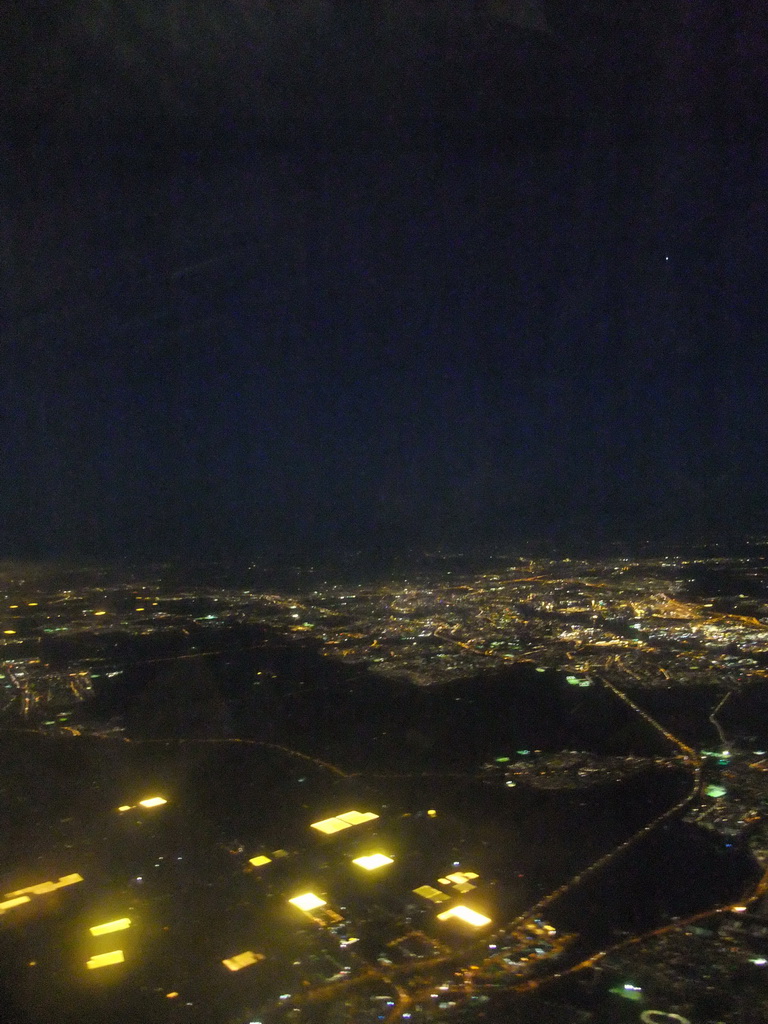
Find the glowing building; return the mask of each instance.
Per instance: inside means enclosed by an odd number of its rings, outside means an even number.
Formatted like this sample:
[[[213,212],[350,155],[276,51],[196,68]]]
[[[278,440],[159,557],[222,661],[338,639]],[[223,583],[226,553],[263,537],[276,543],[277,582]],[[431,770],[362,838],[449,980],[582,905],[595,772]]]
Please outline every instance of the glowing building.
[[[124,962],[124,955],[122,950],[115,950],[108,952],[94,955],[87,961],[86,965],[88,969],[96,969]]]
[[[377,819],[380,816],[372,812],[361,812],[353,810],[336,816],[316,822],[311,824],[311,827],[324,834],[329,835],[366,822]]]
[[[439,903],[447,901],[450,897],[444,893],[430,885],[423,885],[413,890],[414,893],[434,903]]]
[[[368,871],[374,870],[393,863],[393,859],[380,853],[377,853],[366,856],[359,857],[353,860],[353,863],[363,868]]]
[[[23,895],[12,898],[0,903],[0,915],[4,914],[9,910],[20,905],[30,902],[30,897],[26,895]]]
[[[90,927],[89,932],[94,936],[98,936],[112,933],[118,931],[128,929],[131,925],[131,919],[127,918],[122,918],[102,924]]]
[[[222,962],[230,971],[235,972],[265,959],[264,955],[250,951],[245,952],[224,960]]]
[[[37,895],[46,894],[79,882],[83,881],[82,876],[76,872],[68,875],[60,877],[57,882],[53,882],[49,881],[40,883],[6,894],[7,899],[21,896],[26,894]]]
[[[318,908],[326,905],[326,901],[315,895],[314,893],[309,892],[289,899],[288,902],[295,906],[299,909],[307,913]]]
[[[474,927],[481,927],[491,923],[491,919],[462,905],[451,908],[437,915],[438,919],[444,921],[453,919],[457,919]]]

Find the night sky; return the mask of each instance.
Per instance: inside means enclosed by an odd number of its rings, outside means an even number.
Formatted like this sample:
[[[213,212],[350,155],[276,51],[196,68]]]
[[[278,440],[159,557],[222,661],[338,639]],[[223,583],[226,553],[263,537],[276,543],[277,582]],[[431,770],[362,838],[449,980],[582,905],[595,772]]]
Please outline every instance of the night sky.
[[[768,40],[763,0],[22,0],[3,0],[0,221],[2,225],[0,557],[248,558],[277,551],[313,556],[358,548],[511,548],[524,541],[715,536],[766,529],[768,408],[765,394],[768,208]]]

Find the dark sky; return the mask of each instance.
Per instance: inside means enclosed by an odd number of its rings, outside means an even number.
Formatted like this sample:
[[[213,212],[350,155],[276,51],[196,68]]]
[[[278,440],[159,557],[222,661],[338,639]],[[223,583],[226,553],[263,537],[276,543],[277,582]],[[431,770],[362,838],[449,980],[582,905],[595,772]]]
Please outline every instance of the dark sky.
[[[2,53],[2,312],[0,556],[248,557],[263,551],[330,552],[352,547],[506,547],[531,538],[613,538],[763,530],[766,526],[768,411],[765,395],[768,207],[768,46],[763,0],[103,0],[4,0]]]

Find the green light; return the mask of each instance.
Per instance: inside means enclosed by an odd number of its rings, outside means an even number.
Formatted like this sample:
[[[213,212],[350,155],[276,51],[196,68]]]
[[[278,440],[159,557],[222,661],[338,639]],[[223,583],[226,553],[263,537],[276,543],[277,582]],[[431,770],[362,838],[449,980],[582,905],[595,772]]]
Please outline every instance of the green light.
[[[723,797],[727,791],[724,787],[712,784],[705,789],[705,794],[710,797],[717,798]]]
[[[633,1001],[639,1001],[643,998],[640,990],[635,986],[623,984],[624,985],[618,985],[610,989],[609,992],[620,996],[623,998]]]

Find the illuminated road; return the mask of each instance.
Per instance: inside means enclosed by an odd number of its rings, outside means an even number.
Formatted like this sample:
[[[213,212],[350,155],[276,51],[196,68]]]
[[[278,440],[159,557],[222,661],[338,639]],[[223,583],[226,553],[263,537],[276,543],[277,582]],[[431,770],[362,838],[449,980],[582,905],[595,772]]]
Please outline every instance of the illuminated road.
[[[722,749],[725,750],[727,746],[727,741],[721,725],[716,716],[725,704],[727,700],[731,697],[732,691],[728,691],[723,697],[713,710],[709,716],[709,720],[716,728],[722,745]]]
[[[681,752],[686,766],[692,771],[691,788],[687,794],[664,812],[638,830],[626,840],[600,857],[566,882],[545,896],[496,933],[496,938],[515,931],[527,920],[537,917],[550,904],[607,866],[615,859],[669,819],[681,813],[699,795],[701,782],[701,762],[698,754],[641,708],[614,684],[603,678],[594,677],[625,703]]]

